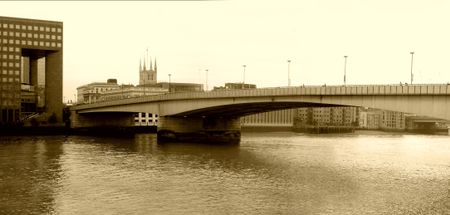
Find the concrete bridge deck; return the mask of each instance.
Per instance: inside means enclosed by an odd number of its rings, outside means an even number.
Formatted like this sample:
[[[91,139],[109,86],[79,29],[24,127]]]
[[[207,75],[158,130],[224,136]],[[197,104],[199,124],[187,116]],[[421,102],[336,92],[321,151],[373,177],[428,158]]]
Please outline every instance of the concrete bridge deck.
[[[390,96],[399,95],[426,95],[430,96],[435,95],[450,95],[450,84],[436,84],[410,85],[405,84],[401,85],[363,85],[331,86],[304,86],[263,88],[251,89],[229,90],[222,90],[201,92],[168,93],[164,94],[124,99],[111,101],[106,101],[89,104],[84,104],[73,106],[71,110],[83,110],[104,107],[130,104],[135,103],[140,103],[164,101],[175,100],[188,100],[197,99],[220,98],[247,97],[274,96],[286,96],[295,95],[318,96],[340,96],[338,95],[349,96],[355,95],[362,96],[366,95],[381,96],[386,95]]]
[[[78,105],[71,108],[72,114],[72,126],[76,127],[91,126],[91,127],[112,125],[119,126],[130,126],[132,122],[132,114],[138,112],[158,113],[160,119],[158,127],[158,133],[162,137],[173,138],[198,138],[199,136],[218,137],[226,136],[230,139],[240,139],[240,130],[239,117],[255,113],[283,109],[303,107],[342,106],[360,106],[415,114],[443,119],[450,120],[450,84],[434,84],[432,85],[362,85],[340,86],[308,86],[229,90],[224,90],[201,92],[174,93],[133,98],[89,104]]]

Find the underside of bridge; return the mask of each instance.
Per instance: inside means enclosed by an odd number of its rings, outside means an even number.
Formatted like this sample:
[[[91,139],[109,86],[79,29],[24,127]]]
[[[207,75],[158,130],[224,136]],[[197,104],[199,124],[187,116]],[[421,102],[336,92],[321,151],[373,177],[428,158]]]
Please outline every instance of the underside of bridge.
[[[227,143],[238,143],[240,140],[240,117],[257,113],[285,109],[308,107],[329,107],[338,105],[298,102],[262,102],[260,103],[246,103],[209,107],[180,113],[168,116],[160,116],[158,128],[158,141],[166,142],[171,141],[184,141],[216,143],[226,142]]]
[[[226,118],[230,118],[240,117],[253,114],[278,110],[287,109],[309,107],[330,107],[341,106],[339,105],[327,104],[317,103],[295,102],[269,102],[271,103],[263,102],[258,103],[246,103],[236,104],[217,106],[189,111],[171,115],[171,117],[193,117]]]

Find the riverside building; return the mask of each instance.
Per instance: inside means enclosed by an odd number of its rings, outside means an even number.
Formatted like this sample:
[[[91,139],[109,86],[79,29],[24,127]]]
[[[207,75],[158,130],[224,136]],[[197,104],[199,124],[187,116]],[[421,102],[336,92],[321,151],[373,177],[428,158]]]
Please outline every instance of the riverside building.
[[[56,121],[62,122],[63,103],[62,98],[63,69],[62,65],[63,57],[63,22],[7,17],[0,17],[0,124],[14,124],[22,120],[28,116],[38,113],[43,114],[53,115]]]

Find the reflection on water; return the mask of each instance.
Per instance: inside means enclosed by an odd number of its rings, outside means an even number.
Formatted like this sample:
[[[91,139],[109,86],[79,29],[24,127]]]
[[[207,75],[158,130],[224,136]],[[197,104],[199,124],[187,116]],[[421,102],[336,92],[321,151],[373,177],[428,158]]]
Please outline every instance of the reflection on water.
[[[243,133],[241,145],[219,145],[184,143],[157,144],[155,134],[137,135],[133,138],[115,138],[76,136],[37,137],[0,137],[0,214],[199,214],[402,214],[450,214],[450,136],[356,134],[309,135],[279,132],[275,133]]]

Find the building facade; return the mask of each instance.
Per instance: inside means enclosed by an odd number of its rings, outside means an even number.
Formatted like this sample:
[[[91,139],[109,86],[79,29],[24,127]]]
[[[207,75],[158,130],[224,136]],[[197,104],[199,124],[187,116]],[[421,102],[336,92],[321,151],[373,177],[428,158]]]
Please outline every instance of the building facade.
[[[296,109],[285,109],[281,110],[266,112],[259,113],[241,117],[241,125],[244,127],[292,127],[293,125],[293,120]]]
[[[370,110],[365,110],[360,112],[359,123],[359,127],[363,129],[371,129],[369,130],[379,129],[381,120],[380,119],[381,115],[380,111]]]
[[[359,107],[310,107],[308,108],[297,108],[295,115],[295,124],[298,126],[357,126],[359,115]]]
[[[158,122],[158,114],[141,112],[143,113],[135,113],[134,122],[135,120],[135,126],[157,126]]]
[[[63,55],[63,22],[6,17],[0,17],[0,109],[0,124],[12,124],[20,121],[30,115],[37,113],[52,115],[57,122],[62,122],[63,103],[62,98],[63,69],[62,65]]]
[[[102,100],[102,97],[103,93],[116,89],[120,89],[116,79],[108,79],[107,82],[95,82],[81,86],[77,88],[77,103],[79,104],[94,103]]]
[[[383,130],[405,130],[406,126],[405,121],[405,114],[401,112],[389,111],[381,111],[381,119],[380,128]]]

